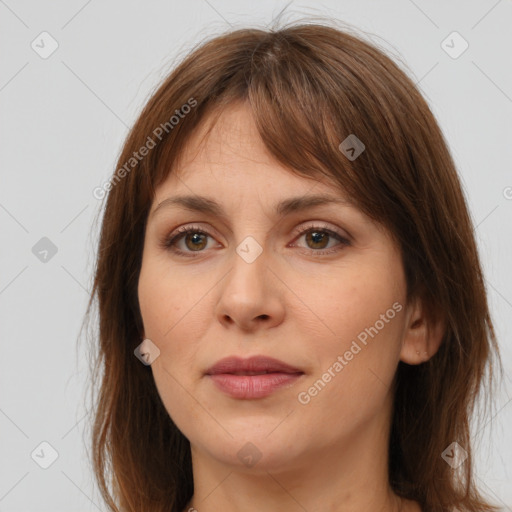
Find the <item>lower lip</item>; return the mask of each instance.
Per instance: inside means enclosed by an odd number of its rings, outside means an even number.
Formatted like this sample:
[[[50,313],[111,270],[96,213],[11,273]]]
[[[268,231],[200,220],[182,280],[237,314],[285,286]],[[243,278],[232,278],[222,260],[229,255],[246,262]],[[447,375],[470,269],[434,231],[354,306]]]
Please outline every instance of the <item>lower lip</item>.
[[[281,388],[290,386],[304,374],[301,373],[270,373],[258,375],[244,375],[222,374],[209,375],[210,378],[220,390],[234,398],[243,399],[253,399],[266,397]]]

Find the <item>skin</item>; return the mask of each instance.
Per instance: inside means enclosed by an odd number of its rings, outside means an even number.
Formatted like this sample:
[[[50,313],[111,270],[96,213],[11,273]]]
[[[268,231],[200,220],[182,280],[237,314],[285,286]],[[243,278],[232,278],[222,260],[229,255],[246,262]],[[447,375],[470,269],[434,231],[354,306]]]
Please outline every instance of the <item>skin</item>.
[[[170,416],[191,443],[195,494],[184,511],[330,511],[349,512],[386,511],[421,511],[417,503],[399,499],[388,486],[387,446],[393,396],[391,386],[399,361],[420,365],[436,352],[444,331],[436,325],[428,338],[421,303],[406,304],[406,282],[399,251],[386,231],[353,206],[328,204],[276,218],[273,205],[288,197],[323,193],[345,197],[332,183],[304,178],[279,165],[268,153],[258,135],[248,107],[238,103],[224,111],[210,135],[203,140],[204,127],[194,133],[179,165],[156,191],[147,224],[138,292],[145,335],[160,349],[160,355],[151,365],[157,389]],[[204,373],[215,361],[228,356],[268,355],[299,368],[305,373],[290,387],[280,389],[264,399],[251,400],[234,399],[218,390]],[[359,334],[378,320],[395,302],[403,306],[356,355],[307,404],[299,403],[298,394],[308,390],[348,350]],[[181,194],[203,195],[215,200],[226,210],[224,219],[174,206],[153,213],[162,200]],[[182,238],[176,246],[196,257],[180,256],[161,246],[160,241],[180,227],[194,224],[210,233],[205,239]],[[296,229],[310,224],[324,226],[350,239],[352,245],[344,246],[333,236],[319,245]],[[249,235],[262,247],[262,253],[250,264],[234,250]],[[250,468],[236,454],[250,441],[262,457]],[[335,249],[330,255],[317,253]]]

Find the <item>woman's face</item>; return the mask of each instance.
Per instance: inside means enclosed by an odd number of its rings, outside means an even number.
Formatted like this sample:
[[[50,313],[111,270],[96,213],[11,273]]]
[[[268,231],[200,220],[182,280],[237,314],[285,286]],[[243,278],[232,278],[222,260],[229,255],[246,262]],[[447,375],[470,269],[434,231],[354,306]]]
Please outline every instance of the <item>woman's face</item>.
[[[385,443],[392,398],[391,384],[400,358],[409,318],[405,302],[406,287],[400,254],[388,235],[355,207],[343,203],[343,195],[331,184],[293,175],[269,156],[244,105],[228,108],[208,138],[201,142],[203,128],[195,132],[181,164],[158,189],[148,220],[138,291],[145,336],[161,351],[151,366],[158,391],[171,418],[191,443],[194,456],[255,471],[291,467],[337,450],[342,452],[366,436],[369,442]],[[324,196],[340,202],[305,204],[312,196]],[[222,365],[208,372],[219,360],[234,357],[240,360]],[[255,356],[269,357],[288,366],[262,360],[244,361]],[[164,241],[178,234],[174,244],[165,248]],[[186,195],[190,200],[169,201]]]

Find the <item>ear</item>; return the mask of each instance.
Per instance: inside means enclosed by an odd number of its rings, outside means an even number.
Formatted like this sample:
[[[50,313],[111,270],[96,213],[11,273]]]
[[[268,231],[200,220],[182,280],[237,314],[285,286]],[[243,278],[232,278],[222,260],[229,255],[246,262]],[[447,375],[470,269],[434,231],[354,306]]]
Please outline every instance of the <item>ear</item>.
[[[406,322],[404,336],[400,356],[400,360],[408,364],[413,365],[421,364],[429,360],[438,350],[440,346],[446,330],[444,319],[438,317],[434,320],[429,318],[421,300],[417,299],[408,307],[406,314]]]

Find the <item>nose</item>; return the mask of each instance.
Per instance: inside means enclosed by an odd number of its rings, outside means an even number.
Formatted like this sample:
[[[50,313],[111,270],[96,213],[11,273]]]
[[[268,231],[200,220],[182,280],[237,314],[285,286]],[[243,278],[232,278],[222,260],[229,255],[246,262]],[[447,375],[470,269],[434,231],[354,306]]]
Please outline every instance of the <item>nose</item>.
[[[216,308],[216,317],[224,326],[230,328],[237,326],[242,330],[247,332],[263,328],[267,329],[279,325],[284,319],[284,308],[283,299],[285,290],[281,281],[269,267],[270,259],[265,250],[252,262],[247,261],[236,252],[233,252],[233,265],[219,285],[219,298]]]

